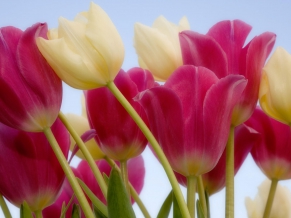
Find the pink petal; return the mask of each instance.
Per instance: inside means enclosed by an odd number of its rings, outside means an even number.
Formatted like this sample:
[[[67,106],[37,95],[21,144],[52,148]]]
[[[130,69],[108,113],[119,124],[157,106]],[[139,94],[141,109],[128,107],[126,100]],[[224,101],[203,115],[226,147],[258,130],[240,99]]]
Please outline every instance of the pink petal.
[[[131,69],[127,72],[130,78],[137,86],[139,92],[141,92],[145,90],[159,85],[159,84],[155,82],[153,77],[151,73],[147,70],[140,68],[136,67]]]
[[[228,70],[227,57],[225,53],[222,49],[220,45],[210,36],[204,35],[191,31],[184,31],[179,34],[182,55],[184,64],[188,64],[198,66],[202,66],[207,68],[213,71],[219,78],[223,77],[227,74]]]

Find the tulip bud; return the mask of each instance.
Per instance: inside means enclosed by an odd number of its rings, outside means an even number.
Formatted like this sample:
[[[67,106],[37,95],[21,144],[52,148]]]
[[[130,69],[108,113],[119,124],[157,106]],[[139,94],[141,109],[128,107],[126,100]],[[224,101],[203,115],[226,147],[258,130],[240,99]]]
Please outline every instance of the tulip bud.
[[[155,21],[152,28],[139,23],[135,23],[135,28],[134,45],[137,53],[139,57],[139,63],[141,67],[149,70],[153,75],[156,80],[161,81],[165,81],[173,72],[177,68],[182,65],[182,57],[180,45],[179,40],[179,32],[185,30],[190,29],[190,27],[187,19],[184,16],[180,21],[178,26],[168,21],[162,16],[159,16]]]
[[[263,76],[260,85],[259,100],[262,108],[266,114],[275,119],[286,124],[290,125],[291,121],[291,112],[290,114],[291,102],[290,96],[291,90],[291,55],[285,50],[281,47],[278,47],[268,61],[266,65],[263,69]]]
[[[59,18],[58,34],[53,30],[49,35],[51,40],[38,39],[37,44],[42,54],[46,59],[61,79],[69,85],[75,88],[85,90],[106,86],[108,82],[113,81],[116,75],[120,69],[124,58],[124,47],[121,38],[114,25],[107,14],[97,5],[92,2],[88,12],[80,12],[72,22],[64,18]]]

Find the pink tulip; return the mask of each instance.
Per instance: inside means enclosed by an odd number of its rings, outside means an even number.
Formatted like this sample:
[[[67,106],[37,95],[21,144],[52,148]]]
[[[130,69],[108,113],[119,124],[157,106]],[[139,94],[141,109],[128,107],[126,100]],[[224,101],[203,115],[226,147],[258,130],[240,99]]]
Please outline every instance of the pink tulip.
[[[258,166],[266,176],[270,179],[275,179],[280,180],[291,179],[291,149],[290,151],[291,143],[291,134],[290,127],[267,116],[261,109],[262,108],[257,107],[254,112],[250,119],[245,123],[254,129],[261,134],[261,140],[255,144],[251,151],[252,156],[254,160]]]
[[[140,94],[136,99],[144,108],[147,114],[149,121],[151,130],[160,144],[172,167],[175,171],[185,176],[204,174],[212,169],[218,161],[226,145],[229,132],[231,115],[233,109],[246,85],[246,81],[242,76],[232,75],[226,77],[222,79],[218,79],[214,73],[206,68],[187,65],[178,68],[168,79],[164,86],[152,88]]]
[[[48,141],[43,133],[30,133],[17,130],[9,127],[3,124],[0,124],[0,158],[1,162],[0,167],[0,193],[9,201],[13,204],[18,207],[25,201],[26,201],[32,211],[37,211],[41,210],[54,202],[62,186],[65,176],[63,171]],[[60,121],[56,120],[52,127],[52,130],[65,156],[67,157],[70,145],[68,132]]]
[[[57,117],[60,109],[62,98],[62,85],[61,81],[42,56],[37,47],[35,41],[37,37],[41,37],[46,38],[47,28],[46,24],[37,23],[24,31],[10,26],[0,28],[0,106],[1,110],[0,117],[0,122],[17,129],[25,131],[34,132],[42,131],[45,127],[49,127],[53,124]]]
[[[236,126],[244,122],[250,117],[254,110],[258,100],[258,94],[262,68],[268,56],[272,49],[275,42],[276,35],[270,32],[266,32],[253,38],[248,44],[244,46],[246,38],[251,30],[251,26],[239,20],[230,21],[226,20],[216,24],[204,35],[191,31],[184,31],[180,33],[180,40],[183,60],[184,64],[192,64],[196,66],[203,66],[211,70],[220,78],[222,78],[230,74],[235,74],[242,75],[249,81],[238,103],[234,109],[232,117],[232,125]]]
[[[112,159],[122,161],[129,159],[138,155],[143,151],[147,143],[147,141],[143,134],[135,123],[122,106],[108,89],[106,87],[87,91],[86,98],[88,115],[91,125],[96,131],[97,134],[96,139],[103,153]],[[126,73],[121,69],[114,81],[116,85],[141,117],[147,122],[145,113],[142,107],[136,102],[133,99],[138,93],[148,88],[150,88],[156,85],[152,76],[149,72],[140,68],[133,68]]]
[[[127,163],[128,164],[129,180],[139,195],[143,187],[144,183],[145,170],[144,163],[142,156],[138,156],[129,160]],[[96,180],[88,164],[85,160],[82,160],[76,169],[73,168],[75,175],[82,180],[101,201],[106,205],[106,201]],[[54,204],[50,206],[43,211],[44,218],[59,217],[61,212],[60,213],[63,201],[67,204],[72,196],[73,192],[68,183],[67,180],[64,184],[62,193],[61,194]],[[108,163],[104,160],[97,160],[96,163],[101,172],[106,174],[109,178],[111,168]],[[67,212],[65,217],[69,218],[72,210],[72,205]],[[75,199],[72,203],[78,203]],[[133,198],[131,203],[134,203]]]

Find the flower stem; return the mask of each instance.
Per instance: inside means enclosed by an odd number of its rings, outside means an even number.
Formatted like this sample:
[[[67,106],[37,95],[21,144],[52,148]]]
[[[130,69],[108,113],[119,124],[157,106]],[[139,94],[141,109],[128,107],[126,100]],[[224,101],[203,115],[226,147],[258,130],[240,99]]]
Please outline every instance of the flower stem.
[[[39,211],[35,211],[34,213],[36,218],[43,218],[42,213],[42,212],[40,209]]]
[[[94,218],[94,215],[88,202],[77,180],[68,163],[53,134],[50,128],[48,127],[43,130],[43,131],[47,138],[59,162],[71,186],[75,194],[84,213],[87,218]]]
[[[207,216],[207,206],[206,201],[204,188],[203,183],[202,176],[200,176],[202,175],[198,176],[198,187],[197,185],[198,189],[199,199],[201,203],[204,215],[205,215],[206,218]]]
[[[5,217],[6,218],[12,218],[11,214],[7,205],[2,195],[0,193],[0,205],[2,209],[3,213]]]
[[[205,194],[207,209],[207,216],[205,217],[210,218],[211,218],[210,212],[210,208],[209,195],[207,190],[205,190]]]
[[[121,175],[122,178],[126,189],[129,196],[130,196],[130,191],[128,183],[128,173],[127,162],[126,160],[124,161],[120,161],[120,165]]]
[[[89,165],[92,171],[94,176],[98,183],[105,198],[106,200],[107,198],[107,186],[100,171],[95,162],[93,158],[83,141],[74,129],[70,124],[63,113],[61,111],[59,114],[59,117],[77,144],[79,148],[83,154]]]
[[[189,212],[190,212],[191,218],[195,218],[195,209],[196,193],[197,177],[195,176],[188,176],[187,179],[187,204]]]
[[[225,218],[234,218],[234,128],[236,127],[232,126],[231,125],[230,129],[228,141],[226,147],[226,194],[225,213]]]
[[[138,126],[145,136],[149,142],[156,154],[165,171],[172,186],[175,196],[180,208],[182,214],[184,218],[190,218],[190,215],[182,193],[179,185],[172,169],[169,163],[160,146],[151,132],[147,126],[138,114],[127,100],[112,81],[107,84],[108,88],[129,114]]]
[[[278,182],[278,180],[276,179],[272,179],[270,188],[268,197],[267,202],[266,204],[264,213],[263,218],[269,218],[270,216],[271,211],[274,198]]]
[[[131,195],[134,200],[138,205],[145,218],[151,218],[151,217],[145,206],[139,197],[138,193],[136,191],[130,182],[130,181],[128,182]],[[116,169],[121,173],[119,168],[115,163],[115,162],[106,156],[104,159],[106,160],[111,167],[114,167],[115,165],[115,169]]]

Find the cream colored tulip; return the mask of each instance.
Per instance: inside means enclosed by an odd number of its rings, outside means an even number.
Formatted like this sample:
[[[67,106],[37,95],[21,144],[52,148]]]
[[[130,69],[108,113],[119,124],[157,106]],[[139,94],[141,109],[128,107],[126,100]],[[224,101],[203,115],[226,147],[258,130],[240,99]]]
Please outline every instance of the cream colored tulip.
[[[289,125],[291,124],[291,100],[290,96],[291,90],[291,55],[287,51],[280,47],[278,47],[267,63],[263,69],[263,73],[261,82],[260,86],[259,97],[260,104],[265,113],[271,117],[279,121]]]
[[[122,65],[124,57],[124,47],[121,38],[114,25],[108,16],[100,7],[93,3],[91,3],[89,11],[78,14],[74,20],[70,21],[62,17],[59,18],[59,26],[57,30],[54,29],[48,32],[48,36],[49,40],[38,38],[37,43],[39,50],[61,79],[69,85],[75,88],[85,90],[92,89],[104,86],[109,82],[114,80]]]
[[[265,180],[258,188],[258,193],[254,200],[248,197],[245,200],[245,204],[248,214],[248,218],[262,218],[263,216],[265,207],[267,200],[271,182],[270,180]],[[277,187],[272,207],[271,211],[270,216],[269,218],[291,218],[291,207],[290,209],[291,201],[291,194],[288,188],[284,187],[278,184]]]
[[[80,136],[87,131],[90,130],[89,124],[87,118],[78,115],[72,114],[68,113],[70,114],[66,114],[66,116],[69,122],[77,133]],[[85,144],[93,158],[95,160],[101,159],[105,157],[105,156],[94,139],[92,139],[85,143]],[[70,150],[73,150],[75,146],[76,143],[72,137],[72,135],[70,139],[71,139]],[[81,151],[79,151],[75,154],[82,159],[84,159],[84,157]]]
[[[178,26],[168,21],[162,16],[160,16],[154,21],[153,27],[149,27],[139,23],[135,23],[134,38],[134,44],[139,60],[139,65],[143,68],[148,69],[153,75],[156,80],[161,81],[166,81],[175,69],[182,65],[182,57],[179,39],[179,32],[190,29],[190,27],[187,19],[184,16],[180,21]]]

